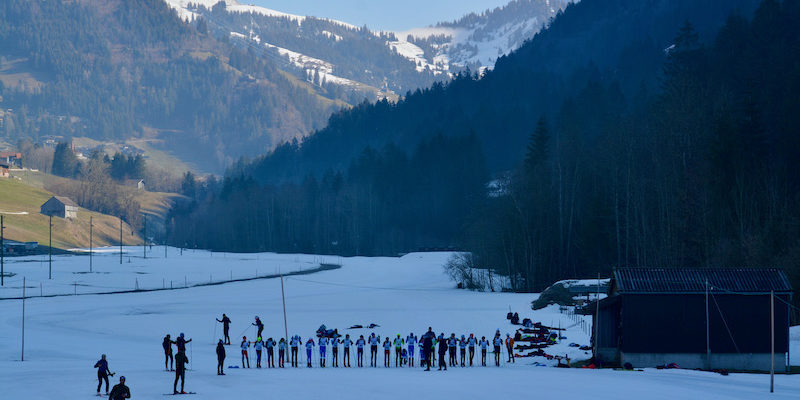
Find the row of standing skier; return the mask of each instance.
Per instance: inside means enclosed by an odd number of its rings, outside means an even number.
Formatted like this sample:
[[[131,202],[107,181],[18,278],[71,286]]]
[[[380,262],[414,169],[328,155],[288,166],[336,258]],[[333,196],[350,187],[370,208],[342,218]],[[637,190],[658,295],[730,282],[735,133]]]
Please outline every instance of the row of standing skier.
[[[504,341],[498,329],[491,343],[484,337],[479,340],[472,334],[458,338],[454,333],[447,337],[441,334],[437,337],[430,329],[420,338],[411,332],[404,340],[399,333],[392,341],[388,336],[381,343],[381,337],[372,333],[367,339],[362,335],[354,341],[349,334],[330,338],[322,336],[315,342],[312,337],[303,342],[300,336],[294,335],[287,343],[282,337],[277,343],[272,337],[264,341],[261,336],[264,326],[257,315],[253,324],[258,329],[256,341],[249,341],[245,335],[240,343],[242,359],[242,368],[250,368],[249,348],[252,346],[256,353],[256,368],[261,368],[262,353],[266,350],[267,368],[275,368],[274,353],[278,349],[278,368],[284,368],[285,362],[290,361],[292,367],[298,367],[298,350],[305,346],[306,352],[307,367],[312,367],[314,346],[319,348],[319,366],[325,368],[328,357],[328,349],[330,347],[331,367],[339,367],[339,345],[344,347],[342,367],[350,367],[350,355],[352,347],[356,348],[357,366],[363,367],[363,357],[365,346],[370,348],[370,367],[377,367],[379,347],[383,349],[384,357],[384,367],[390,367],[392,349],[394,349],[394,367],[415,366],[415,348],[419,349],[420,366],[429,366],[436,364],[435,350],[438,345],[439,369],[459,365],[459,352],[461,367],[467,366],[467,354],[469,354],[469,367],[473,365],[476,349],[481,348],[481,365],[486,367],[486,356],[489,348],[492,347],[496,366],[500,366],[501,348],[505,345],[508,356],[507,362],[515,362],[513,354],[514,339],[507,333]],[[229,332],[231,320],[224,313],[222,319],[215,320],[223,324],[224,339],[217,344],[218,374],[224,375],[225,344],[230,344]],[[426,347],[426,339],[430,339],[430,347]],[[449,353],[449,362],[443,357]],[[292,360],[288,360],[287,349]]]

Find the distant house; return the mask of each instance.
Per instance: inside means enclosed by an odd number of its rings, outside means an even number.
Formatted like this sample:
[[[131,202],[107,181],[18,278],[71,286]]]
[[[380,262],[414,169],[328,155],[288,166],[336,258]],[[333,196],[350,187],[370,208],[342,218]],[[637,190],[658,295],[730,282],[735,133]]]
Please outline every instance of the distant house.
[[[14,166],[22,168],[22,154],[17,152],[0,152],[0,164],[4,164],[10,167]]]
[[[78,206],[73,201],[66,197],[60,196],[53,196],[41,206],[40,210],[41,214],[57,217],[66,218],[77,218]]]
[[[10,166],[9,165],[0,163],[0,178],[8,178],[10,177],[10,173],[9,170]]]
[[[593,320],[595,329],[593,340],[596,360],[604,363],[620,365],[630,363],[635,367],[653,367],[676,362],[681,368],[689,368],[769,371],[771,366],[770,331],[770,308],[774,304],[774,336],[775,370],[788,369],[790,310],[788,306],[792,300],[792,288],[785,273],[779,269],[639,269],[625,268],[615,270],[609,287],[608,296],[597,304]]]

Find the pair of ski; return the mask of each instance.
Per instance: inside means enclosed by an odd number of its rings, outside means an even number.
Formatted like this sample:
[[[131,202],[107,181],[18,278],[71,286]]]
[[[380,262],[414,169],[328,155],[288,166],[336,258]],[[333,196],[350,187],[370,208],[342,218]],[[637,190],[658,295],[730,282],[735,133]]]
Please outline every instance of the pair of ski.
[[[166,396],[169,395],[191,395],[198,394],[195,392],[186,392],[180,393],[181,392],[177,393],[168,393],[162,394]]]

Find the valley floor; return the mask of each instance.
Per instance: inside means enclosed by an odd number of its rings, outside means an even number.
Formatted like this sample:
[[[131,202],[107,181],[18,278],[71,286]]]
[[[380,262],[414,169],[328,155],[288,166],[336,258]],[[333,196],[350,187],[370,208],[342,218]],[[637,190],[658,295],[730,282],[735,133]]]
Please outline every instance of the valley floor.
[[[0,385],[3,399],[95,398],[96,374],[92,367],[102,352],[107,354],[115,382],[120,375],[126,375],[134,399],[156,399],[172,391],[173,373],[165,372],[161,340],[166,333],[176,336],[183,331],[192,340],[187,353],[191,361],[185,389],[199,393],[191,399],[257,398],[306,399],[316,397],[343,399],[388,398],[445,398],[472,399],[554,396],[561,398],[674,399],[686,398],[729,399],[794,398],[800,395],[800,376],[776,376],[776,393],[769,395],[769,376],[757,374],[718,374],[679,370],[628,372],[608,370],[559,369],[532,363],[554,364],[539,358],[517,359],[515,364],[502,363],[500,367],[488,367],[451,368],[446,372],[425,372],[419,368],[373,368],[226,369],[226,376],[216,376],[214,345],[222,330],[214,320],[224,312],[232,319],[231,338],[226,366],[241,364],[237,345],[243,335],[254,337],[253,317],[258,314],[266,326],[263,336],[278,339],[284,334],[280,279],[261,279],[179,290],[116,294],[99,294],[27,299],[25,307],[25,361],[21,363],[21,300],[0,300]],[[382,336],[421,334],[430,326],[437,332],[491,336],[495,330],[514,332],[504,317],[509,308],[542,323],[567,327],[563,342],[546,351],[553,354],[568,354],[576,360],[590,356],[567,345],[572,342],[588,345],[589,335],[582,326],[553,307],[533,312],[529,305],[535,294],[476,293],[455,289],[441,268],[448,253],[415,253],[397,258],[348,258],[275,254],[241,255],[199,252],[176,256],[177,249],[169,249],[169,258],[125,259],[122,267],[112,250],[95,258],[96,274],[75,274],[71,269],[84,269],[85,257],[62,258],[51,286],[68,285],[79,278],[87,290],[100,290],[99,286],[128,285],[138,270],[143,285],[161,285],[161,275],[167,280],[186,275],[199,283],[215,266],[221,276],[258,269],[272,273],[277,269],[312,268],[320,263],[341,263],[341,269],[285,278],[288,333],[309,337],[321,323],[352,335],[369,335],[370,329],[344,329],[354,324],[380,324],[374,331]],[[15,280],[28,275],[35,284],[45,279],[39,257],[28,263],[19,262],[5,265],[14,275],[10,287],[0,291],[1,297],[15,297]],[[255,366],[254,353],[251,349],[251,365]]]

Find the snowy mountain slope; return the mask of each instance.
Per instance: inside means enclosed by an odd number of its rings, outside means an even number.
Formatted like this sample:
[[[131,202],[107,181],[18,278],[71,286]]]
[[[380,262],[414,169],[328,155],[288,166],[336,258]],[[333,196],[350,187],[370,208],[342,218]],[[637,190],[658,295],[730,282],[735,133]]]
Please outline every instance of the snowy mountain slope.
[[[413,46],[418,50],[412,55],[409,51],[409,58],[417,61],[424,66],[430,64],[433,69],[452,69],[452,66],[470,67],[476,69],[481,67],[492,68],[497,58],[521,46],[523,42],[534,35],[571,2],[578,2],[570,0],[514,0],[505,6],[486,11],[480,14],[469,14],[456,21],[438,24],[432,27],[421,28],[395,33],[399,39],[389,45],[399,48]],[[417,56],[420,52],[424,53],[423,57]]]
[[[34,400],[60,398],[75,399],[93,397],[97,382],[93,365],[102,353],[108,356],[112,385],[124,374],[134,399],[158,399],[171,392],[174,374],[164,370],[161,341],[166,333],[174,338],[182,332],[193,341],[186,346],[190,362],[185,389],[197,393],[192,400],[257,398],[304,399],[312,398],[361,399],[456,398],[465,400],[499,398],[553,397],[571,399],[590,397],[624,399],[724,399],[795,398],[800,386],[799,375],[776,375],[774,394],[768,394],[769,377],[761,374],[721,374],[681,370],[646,370],[642,372],[551,368],[532,365],[542,357],[507,363],[503,352],[500,367],[494,367],[491,347],[487,355],[488,367],[451,367],[445,372],[425,372],[417,368],[383,368],[381,353],[378,368],[357,368],[355,350],[351,354],[353,368],[318,368],[319,350],[313,350],[314,368],[255,369],[255,351],[250,347],[250,369],[226,367],[242,365],[238,345],[243,335],[252,340],[256,329],[250,325],[257,314],[265,322],[264,337],[278,339],[285,335],[280,279],[266,279],[169,291],[27,299],[25,311],[25,362],[21,362],[21,300],[0,300],[0,383],[4,398]],[[572,341],[585,344],[589,337],[554,307],[532,312],[528,307],[532,294],[481,293],[455,289],[441,268],[449,253],[415,253],[400,257],[365,257],[341,258],[341,269],[284,279],[288,335],[299,334],[305,341],[321,323],[356,337],[374,332],[383,337],[423,333],[429,325],[437,332],[491,336],[495,330],[512,331],[504,316],[509,307],[534,320],[567,327],[563,349]],[[47,281],[44,266],[35,259],[13,264],[7,268],[18,275],[6,281],[8,291],[20,292],[20,276],[30,274],[28,294],[36,295],[39,281],[71,288],[73,280],[100,285],[124,284],[136,276],[158,282],[181,269],[189,271],[202,256],[205,273],[215,264],[220,271],[251,269],[257,256],[262,271],[328,258],[323,256],[279,254],[241,254],[197,252],[177,256],[177,249],[169,249],[169,258],[134,259],[120,267],[114,253],[99,255],[95,260],[99,273],[77,274],[64,264],[86,264],[86,257],[59,258],[52,281]],[[214,321],[224,312],[231,318],[231,346],[226,346],[225,376],[215,375],[215,343],[222,335],[222,326]],[[349,325],[379,323],[377,329],[346,329]],[[299,351],[299,363],[305,365],[305,351]],[[365,365],[369,365],[369,349],[365,349]]]

